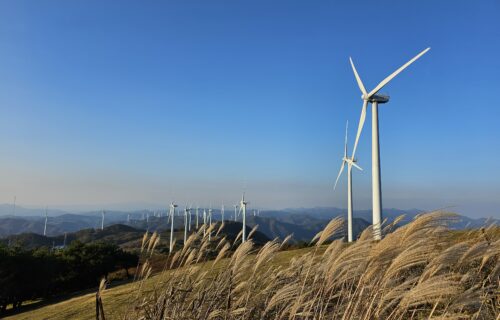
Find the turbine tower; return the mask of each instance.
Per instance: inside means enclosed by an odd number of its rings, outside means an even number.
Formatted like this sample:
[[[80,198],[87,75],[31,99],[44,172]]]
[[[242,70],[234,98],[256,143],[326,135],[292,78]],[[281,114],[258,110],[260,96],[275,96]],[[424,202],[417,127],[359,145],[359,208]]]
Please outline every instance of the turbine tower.
[[[209,227],[211,227],[212,223],[212,209],[210,206],[208,213]],[[211,232],[209,232],[208,237],[209,242],[211,239]]]
[[[234,206],[234,219],[235,223],[237,221],[238,211],[238,206],[236,203]]]
[[[353,230],[352,226],[353,210],[352,186],[352,168],[353,166],[362,171],[362,168],[356,164],[356,159],[347,157],[347,139],[348,121],[346,127],[345,140],[344,155],[342,161],[341,167],[334,186],[334,191],[336,188],[336,186],[343,171],[346,163],[348,164],[348,242],[353,242]]]
[[[185,246],[187,238],[188,226],[188,218],[189,210],[186,206],[184,212],[184,246]]]
[[[170,213],[169,213],[171,225],[170,232],[170,240],[169,249],[169,253],[172,253],[173,249],[173,238],[174,224],[175,208],[178,206],[172,202],[170,205]]]
[[[48,215],[47,207],[46,206],[45,213],[45,217],[44,230],[43,235],[46,236],[47,227]]]
[[[224,204],[222,201],[221,214],[221,221],[224,222],[224,214],[225,208],[224,209]]]
[[[242,242],[243,244],[246,240],[246,204],[247,206],[248,202],[246,202],[244,198],[245,194],[243,192],[242,198],[240,202],[240,209],[242,212]]]
[[[102,211],[102,217],[101,226],[101,230],[103,230],[104,226],[105,211],[103,209]]]
[[[206,230],[207,226],[206,228],[207,220],[207,213],[205,208],[204,207],[203,214],[203,218],[204,229],[203,231],[205,237],[206,234]]]
[[[381,232],[382,210],[381,178],[380,167],[379,129],[378,112],[378,105],[389,102],[389,96],[377,94],[382,88],[401,72],[427,52],[431,48],[427,48],[421,52],[390,75],[383,80],[371,91],[367,92],[362,82],[351,58],[350,59],[351,64],[358,86],[362,93],[361,99],[363,100],[363,104],[357,134],[353,150],[352,158],[354,158],[360,135],[365,121],[367,104],[371,102],[372,108],[372,203],[372,219],[374,239],[379,241],[382,236]]]
[[[196,228],[198,231],[199,225],[199,208],[197,205],[196,209],[195,214],[196,212]]]

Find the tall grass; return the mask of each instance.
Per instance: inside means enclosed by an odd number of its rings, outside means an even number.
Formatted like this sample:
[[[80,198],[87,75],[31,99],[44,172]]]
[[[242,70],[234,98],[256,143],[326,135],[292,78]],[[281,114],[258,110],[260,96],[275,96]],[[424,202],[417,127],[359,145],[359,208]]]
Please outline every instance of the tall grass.
[[[183,248],[173,254],[165,265],[165,271],[152,292],[143,292],[141,282],[151,274],[147,258],[138,269],[135,295],[131,299],[128,312],[123,317],[128,319],[360,319],[499,319],[500,242],[497,229],[492,227],[457,238],[446,226],[454,216],[443,211],[420,215],[412,222],[397,229],[393,223],[385,227],[385,237],[380,241],[372,241],[372,229],[366,229],[355,243],[347,244],[341,239],[328,241],[343,234],[344,222],[340,219],[333,219],[325,229],[314,238],[314,248],[304,255],[295,257],[286,265],[275,263],[276,254],[285,243],[274,240],[259,248],[255,248],[251,240],[244,243],[231,243],[216,235],[221,231],[213,225],[206,230],[202,228],[190,236]],[[149,258],[158,240],[158,235],[143,240],[144,255]],[[212,241],[207,240],[210,233]]]

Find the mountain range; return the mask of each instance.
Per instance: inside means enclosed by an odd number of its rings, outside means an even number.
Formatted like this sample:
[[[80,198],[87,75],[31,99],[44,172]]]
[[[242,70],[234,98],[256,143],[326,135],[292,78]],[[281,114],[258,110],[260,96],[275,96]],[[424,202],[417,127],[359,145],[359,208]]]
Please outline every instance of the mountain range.
[[[297,242],[303,241],[307,242],[326,226],[331,219],[340,216],[345,216],[347,210],[331,207],[317,207],[315,208],[291,208],[280,210],[261,210],[259,216],[253,216],[253,210],[248,210],[247,217],[247,226],[252,227],[259,224],[258,230],[270,239],[278,238],[282,239],[293,233],[293,240]],[[10,235],[26,233],[42,234],[44,229],[45,213],[43,209],[30,209],[17,206],[13,217],[13,205],[3,204],[0,208],[0,238],[4,238]],[[87,229],[100,229],[102,216],[100,211],[94,211],[76,214],[58,210],[48,210],[47,235],[52,237],[61,236],[65,233],[72,233]],[[163,231],[170,229],[170,223],[164,210],[160,216],[154,216],[152,211],[145,210],[131,212],[117,211],[106,211],[105,218],[105,226],[120,224],[134,228],[138,230]],[[371,224],[371,210],[360,210],[354,212],[353,227],[355,236]],[[409,210],[391,209],[384,209],[384,217],[391,221],[401,215],[406,215],[401,224],[406,224],[424,211],[416,209]],[[476,219],[460,216],[458,221],[454,223],[451,227],[458,229],[479,227],[491,223],[497,223],[500,221],[493,219]],[[184,218],[181,212],[174,220],[174,229],[183,229]],[[220,210],[213,209],[213,221],[221,220]],[[234,212],[227,210],[224,217],[228,221],[234,220]],[[194,214],[192,218],[192,225],[196,224]],[[201,216],[198,223],[202,223]]]

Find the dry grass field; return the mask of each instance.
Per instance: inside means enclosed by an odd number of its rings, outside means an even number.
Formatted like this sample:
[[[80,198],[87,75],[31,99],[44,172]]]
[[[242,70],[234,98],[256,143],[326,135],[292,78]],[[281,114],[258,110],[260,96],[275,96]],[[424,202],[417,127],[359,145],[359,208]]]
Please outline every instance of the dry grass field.
[[[215,236],[209,242],[202,230],[190,237],[183,249],[175,253],[163,272],[152,276],[148,260],[159,241],[155,235],[143,239],[143,262],[137,271],[137,281],[105,290],[102,297],[106,319],[371,319],[499,319],[500,234],[498,228],[493,226],[471,231],[453,232],[447,229],[447,223],[455,217],[451,214],[437,212],[419,216],[411,223],[396,229],[394,224],[385,225],[383,241],[374,242],[370,228],[366,230],[354,244],[347,244],[341,240],[328,241],[343,233],[344,221],[335,218],[314,240],[315,247],[298,250],[281,251],[283,243],[274,241],[257,250],[250,241],[238,246]],[[6,319],[95,319],[95,294],[92,293],[11,317]],[[212,226],[207,232],[215,235],[218,231]],[[206,261],[208,256],[217,256],[214,260]]]

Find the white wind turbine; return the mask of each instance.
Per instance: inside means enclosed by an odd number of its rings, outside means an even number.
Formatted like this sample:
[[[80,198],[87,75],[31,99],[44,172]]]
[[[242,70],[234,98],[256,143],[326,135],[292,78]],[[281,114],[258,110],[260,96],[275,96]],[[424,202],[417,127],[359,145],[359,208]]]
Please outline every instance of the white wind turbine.
[[[235,223],[237,221],[238,211],[238,206],[236,203],[234,206],[234,219]]]
[[[173,240],[174,228],[174,224],[175,208],[178,206],[172,202],[170,205],[170,211],[169,213],[171,225],[170,232],[170,237],[169,252],[172,253],[173,251],[173,244],[174,238]]]
[[[196,228],[198,231],[199,225],[199,208],[197,205],[196,209],[195,214],[196,212]]]
[[[48,215],[48,211],[46,206],[45,213],[45,217],[44,230],[43,235],[46,236],[47,227]]]
[[[188,218],[189,210],[186,206],[184,212],[184,246],[185,246],[187,238],[188,226]]]
[[[211,227],[212,223],[212,210],[211,205],[208,212],[209,227]],[[209,242],[211,239],[211,232],[209,232],[208,237]]]
[[[334,191],[336,188],[336,186],[343,171],[346,163],[347,163],[348,167],[348,242],[353,242],[353,230],[352,226],[353,210],[352,186],[352,168],[353,166],[360,170],[363,169],[356,164],[356,159],[347,157],[347,139],[348,121],[346,125],[344,155],[342,161],[341,167],[334,186]]]
[[[222,201],[221,214],[221,221],[224,222],[224,215],[225,211],[224,204]]]
[[[205,237],[206,233],[207,225],[206,227],[207,221],[207,213],[205,208],[204,207],[203,214],[203,218],[204,229],[203,231]]]
[[[358,85],[362,93],[363,104],[357,134],[351,158],[354,158],[357,146],[366,116],[367,104],[370,102],[372,106],[372,198],[373,206],[372,221],[374,237],[375,240],[380,240],[382,236],[381,232],[382,210],[381,180],[380,165],[379,133],[378,124],[378,105],[389,102],[389,96],[377,94],[381,89],[402,71],[428,51],[430,47],[421,52],[390,75],[383,80],[371,91],[367,92],[359,76],[351,58],[350,59],[351,65]]]
[[[104,228],[105,211],[103,209],[102,211],[102,217],[101,226],[101,230],[105,229]]]
[[[240,209],[242,212],[242,242],[243,244],[246,240],[246,204],[247,206],[248,202],[246,202],[244,198],[245,194],[243,192],[242,198],[240,202]]]

